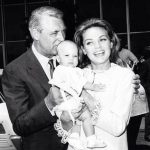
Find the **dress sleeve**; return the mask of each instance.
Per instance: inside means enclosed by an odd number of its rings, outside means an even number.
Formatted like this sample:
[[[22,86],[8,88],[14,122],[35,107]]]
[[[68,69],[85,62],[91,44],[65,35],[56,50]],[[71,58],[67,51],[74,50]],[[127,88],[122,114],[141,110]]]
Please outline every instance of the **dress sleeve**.
[[[115,98],[113,101],[113,105],[109,108],[101,108],[101,110],[97,122],[96,126],[115,136],[120,136],[125,130],[130,118],[132,105],[133,101],[133,90],[132,79],[134,74],[131,70],[127,71],[125,75],[119,78],[120,83],[118,85],[116,91]]]

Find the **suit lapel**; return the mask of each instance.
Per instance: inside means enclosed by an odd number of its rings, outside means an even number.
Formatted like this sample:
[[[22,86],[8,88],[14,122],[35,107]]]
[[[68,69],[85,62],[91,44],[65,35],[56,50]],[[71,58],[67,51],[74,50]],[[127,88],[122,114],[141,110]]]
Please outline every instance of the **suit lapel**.
[[[44,88],[48,91],[49,91],[50,85],[48,83],[48,79],[41,65],[34,54],[33,53],[31,49],[29,49],[27,53],[27,57],[29,57],[29,61],[27,62],[28,64],[27,68],[29,73],[38,81],[36,82],[39,82],[43,88]]]

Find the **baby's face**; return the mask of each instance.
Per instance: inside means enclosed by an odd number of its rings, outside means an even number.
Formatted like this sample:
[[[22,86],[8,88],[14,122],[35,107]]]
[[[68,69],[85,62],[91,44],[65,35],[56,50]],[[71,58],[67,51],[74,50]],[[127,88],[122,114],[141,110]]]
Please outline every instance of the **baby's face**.
[[[76,67],[78,63],[78,51],[77,47],[74,43],[66,42],[65,43],[61,43],[60,47],[59,45],[58,48],[58,61],[60,65],[71,67]]]

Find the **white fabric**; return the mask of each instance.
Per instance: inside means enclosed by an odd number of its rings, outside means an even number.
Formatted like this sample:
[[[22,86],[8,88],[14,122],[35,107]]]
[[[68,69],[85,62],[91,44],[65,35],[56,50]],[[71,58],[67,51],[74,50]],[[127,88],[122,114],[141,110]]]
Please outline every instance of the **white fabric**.
[[[134,75],[134,74],[131,70],[127,68],[123,68],[115,64],[111,64],[111,68],[107,70],[103,71],[94,71],[95,73],[95,78],[94,83],[98,84],[99,83],[105,84],[105,88],[103,92],[98,92],[88,91],[97,99],[95,100],[100,101],[101,105],[101,110],[96,126],[95,125],[96,134],[103,138],[101,139],[108,145],[104,148],[94,149],[97,150],[128,150],[127,145],[126,128],[130,118],[132,105],[133,101],[133,90],[132,79]],[[85,69],[86,74],[89,79],[92,74],[93,71],[90,69]],[[85,136],[83,131],[81,134],[80,140],[83,141],[83,145],[85,145]],[[68,150],[72,150],[72,149],[69,145]],[[87,150],[87,148],[84,149]]]
[[[138,89],[138,93],[136,94],[134,94],[133,101],[131,116],[132,117],[148,113],[149,111],[147,99],[144,87],[140,84],[140,88]],[[127,63],[127,67],[132,70],[133,70],[134,66],[133,65],[131,69],[130,67]]]
[[[63,111],[68,111],[69,115],[70,115],[71,119],[73,122],[74,124],[75,120],[71,112],[73,111],[71,110],[79,109],[83,108],[82,107],[81,99],[80,98],[76,98],[72,97],[73,98],[70,98],[66,101],[65,101],[59,105],[57,105],[57,106],[53,108],[53,110],[56,114],[59,119]]]
[[[145,91],[142,85],[141,84],[139,90],[138,88],[139,93],[134,95],[134,103],[133,103],[131,116],[134,117],[132,116],[136,116],[148,113],[149,111],[147,99]]]
[[[56,83],[60,84],[64,85],[63,84],[67,87],[73,90],[74,90],[74,93],[75,91],[77,95],[80,95],[81,92],[85,83],[86,83],[86,81],[84,77],[83,70],[77,67],[76,68],[68,67],[60,65],[56,67],[53,74],[53,79],[49,81],[51,82],[49,83]]]
[[[3,69],[0,69],[0,77],[2,75],[3,71]]]
[[[71,114],[71,110],[78,109],[82,107],[82,102],[81,104],[82,98],[79,97],[79,95],[80,95],[84,85],[86,82],[86,81],[83,74],[83,70],[77,67],[76,68],[68,67],[60,65],[56,67],[53,74],[53,78],[49,81],[49,83],[58,87],[61,89],[64,101],[64,102],[59,105],[55,107],[54,106],[53,112],[56,112],[56,115],[60,118],[62,111],[68,111],[73,122],[74,122],[74,119],[72,115]],[[68,99],[65,96],[63,91],[65,91],[69,93],[72,97]]]

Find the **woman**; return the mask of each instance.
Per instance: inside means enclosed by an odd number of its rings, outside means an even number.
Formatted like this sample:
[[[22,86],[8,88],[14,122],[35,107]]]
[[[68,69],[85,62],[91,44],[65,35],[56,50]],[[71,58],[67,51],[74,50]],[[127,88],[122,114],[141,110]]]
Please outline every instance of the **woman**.
[[[84,99],[86,104],[89,109],[94,115],[95,120],[92,122],[95,124],[95,128],[97,135],[101,135],[107,146],[100,149],[109,150],[127,150],[128,148],[127,143],[126,128],[130,118],[131,111],[133,100],[133,89],[132,80],[134,73],[129,69],[118,65],[124,65],[124,62],[119,58],[118,54],[120,42],[117,36],[112,29],[109,23],[103,20],[93,18],[84,22],[77,28],[74,39],[80,49],[80,63],[82,68],[84,68],[86,74],[88,79],[94,76],[94,83],[98,84],[99,83],[105,84],[105,88],[103,92],[93,92],[89,91],[89,93],[95,98],[91,98],[91,101]],[[84,141],[84,135],[81,135],[81,141]],[[100,104],[101,108],[96,106]],[[86,141],[82,143],[85,144]]]

